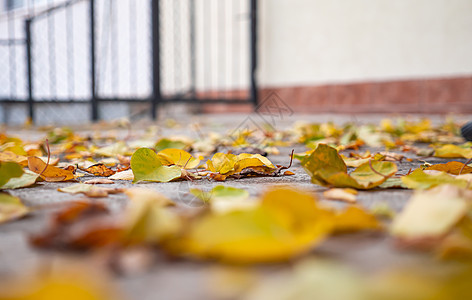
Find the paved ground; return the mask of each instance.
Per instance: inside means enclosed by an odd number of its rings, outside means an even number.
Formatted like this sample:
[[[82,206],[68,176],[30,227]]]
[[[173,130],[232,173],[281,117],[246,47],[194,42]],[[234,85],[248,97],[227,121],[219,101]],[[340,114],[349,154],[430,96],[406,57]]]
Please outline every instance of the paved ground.
[[[37,187],[14,190],[12,194],[21,198],[29,206],[46,206],[46,208],[35,211],[30,217],[0,226],[0,278],[10,278],[36,268],[47,258],[61,256],[56,252],[44,252],[31,248],[28,243],[28,236],[32,233],[42,232],[46,228],[48,216],[55,208],[47,208],[48,204],[77,200],[78,196],[58,192],[57,188],[71,185],[71,183],[39,183]],[[210,263],[199,263],[184,261],[170,262],[162,258],[147,272],[137,275],[122,277],[114,277],[113,280],[128,299],[209,299],[212,288],[211,275],[217,265]],[[428,264],[431,260],[430,256],[396,251],[389,237],[385,234],[358,234],[331,238],[313,251],[312,256],[333,258],[363,271],[370,272],[405,264]],[[255,178],[236,180],[228,180],[225,185],[248,189],[251,195],[259,195],[267,186],[287,184],[308,190],[320,195],[324,188],[311,184],[309,176],[302,170],[298,161],[294,161],[292,169],[296,176]],[[158,190],[189,209],[199,205],[192,196],[188,194],[188,188],[194,186],[207,188],[221,183],[207,181],[189,182],[147,183],[146,187]],[[399,211],[411,195],[410,190],[374,190],[359,193],[358,200],[363,206],[370,207],[380,202],[385,202],[395,210]],[[375,123],[385,116],[356,116],[323,115],[319,116],[293,116],[280,121],[277,126],[286,127],[294,121],[302,119],[313,122],[323,122],[331,120],[337,123],[343,123],[347,121],[357,121],[363,123]],[[222,132],[239,125],[247,116],[214,116],[203,118],[209,129]],[[290,263],[253,268],[265,277],[290,269]],[[102,200],[114,210],[119,211],[126,203],[126,195],[116,194]],[[292,148],[280,148],[280,155],[268,157],[273,163],[287,165],[289,161],[288,156]],[[9,128],[9,133],[17,134],[25,140],[40,137],[43,133]],[[197,134],[184,127],[179,129],[167,129],[161,134],[185,134],[190,135]],[[400,165],[400,172],[407,172],[411,167],[416,168],[422,163],[415,160],[411,162],[405,162]],[[132,183],[122,181],[109,187],[131,187]],[[434,122],[439,122],[444,118],[431,116]],[[295,151],[304,151],[304,147],[298,145]],[[135,132],[143,126],[134,124]],[[124,131],[117,131],[112,134],[124,135]],[[87,261],[83,256],[77,256],[79,260]],[[438,162],[438,159],[428,159],[429,162]],[[94,130],[88,126],[87,131]],[[465,120],[470,119],[464,115]]]

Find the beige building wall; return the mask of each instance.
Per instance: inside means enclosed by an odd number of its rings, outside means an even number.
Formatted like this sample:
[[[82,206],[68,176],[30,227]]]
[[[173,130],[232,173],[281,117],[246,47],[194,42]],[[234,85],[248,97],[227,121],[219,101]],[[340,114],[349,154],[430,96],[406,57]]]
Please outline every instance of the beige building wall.
[[[472,74],[472,0],[266,0],[260,0],[260,63],[259,68],[260,81],[263,86],[282,86],[373,81],[460,76]]]

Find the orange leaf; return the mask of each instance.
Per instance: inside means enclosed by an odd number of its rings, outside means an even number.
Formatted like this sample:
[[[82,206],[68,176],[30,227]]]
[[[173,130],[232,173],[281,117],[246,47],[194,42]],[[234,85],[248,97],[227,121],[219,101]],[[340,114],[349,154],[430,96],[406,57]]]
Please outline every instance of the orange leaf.
[[[28,166],[30,170],[38,174],[46,181],[53,182],[62,181],[66,181],[71,180],[75,178],[72,170],[70,169],[66,170],[56,167],[48,165],[43,161],[40,158],[32,156],[33,157],[28,157]]]
[[[460,162],[456,161],[452,161],[445,164],[439,164],[433,165],[425,169],[428,170],[433,170],[442,171],[450,174],[457,175],[461,172],[461,174],[465,174],[472,173],[472,167],[467,166]]]

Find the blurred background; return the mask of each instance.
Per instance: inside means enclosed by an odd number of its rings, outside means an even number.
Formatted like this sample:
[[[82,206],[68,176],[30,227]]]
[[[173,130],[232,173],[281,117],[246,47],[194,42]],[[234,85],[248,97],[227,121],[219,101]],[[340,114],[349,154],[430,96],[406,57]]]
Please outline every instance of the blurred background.
[[[126,117],[135,118],[159,118],[165,107],[178,105],[183,111],[196,114],[211,113],[250,112],[270,103],[274,95],[295,113],[472,113],[472,1],[464,0],[178,0],[0,0],[0,124],[19,125],[31,120],[38,125],[54,123],[73,124]]]

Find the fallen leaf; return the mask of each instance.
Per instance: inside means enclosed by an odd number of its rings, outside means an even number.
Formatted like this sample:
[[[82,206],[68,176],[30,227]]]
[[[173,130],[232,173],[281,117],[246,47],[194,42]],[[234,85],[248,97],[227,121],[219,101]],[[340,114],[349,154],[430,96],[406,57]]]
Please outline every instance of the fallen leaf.
[[[256,263],[285,261],[306,252],[312,247],[321,241],[330,231],[332,227],[328,219],[316,209],[315,199],[311,195],[288,189],[277,189],[268,192],[263,196],[261,204],[253,209],[236,210],[221,214],[214,214],[208,213],[193,221],[183,240],[180,240],[180,251],[197,257],[215,259],[236,263]]]
[[[428,167],[424,170],[433,170],[442,171],[451,174],[455,175],[459,175],[459,173],[464,174],[472,173],[472,167],[467,166],[463,163],[456,161],[452,161],[445,164],[436,164]]]
[[[23,173],[23,168],[18,163],[12,162],[0,162],[0,188],[5,184],[12,178],[17,178],[21,176],[24,172]]]
[[[28,157],[28,166],[30,170],[38,174],[46,181],[54,182],[61,181],[66,181],[74,179],[75,177],[72,170],[66,170],[56,167],[47,165],[40,158],[31,156],[33,157]]]
[[[176,179],[181,177],[182,173],[180,167],[176,166],[163,166],[157,154],[153,150],[146,148],[140,148],[133,153],[131,160],[131,167],[134,177],[133,183],[143,181],[166,182]]]
[[[339,212],[335,212],[334,219],[334,232],[339,233],[353,232],[367,230],[373,230],[375,231],[383,229],[381,222],[371,213],[360,207],[351,205],[346,208],[346,209]]]
[[[128,170],[117,172],[113,175],[109,177],[109,179],[114,180],[134,180],[134,175],[132,170],[130,169]]]
[[[215,153],[211,159],[207,161],[207,168],[212,172],[216,172],[222,174],[220,175],[233,174],[235,171],[235,165],[237,161],[237,156],[233,154]]]
[[[4,192],[0,192],[0,224],[16,219],[20,218],[28,214],[30,210],[23,204],[19,198]]]
[[[356,201],[357,190],[348,188],[340,189],[342,188],[333,188],[323,192],[323,196],[327,199],[344,201],[345,202],[351,203],[355,203]]]
[[[31,274],[25,274],[2,280],[0,287],[0,299],[19,300],[38,300],[42,299],[53,300],[95,300],[122,299],[122,295],[118,291],[114,290],[112,285],[108,281],[106,273],[98,266],[90,266],[82,260],[73,261],[73,259],[55,258],[48,272],[41,272],[41,266],[33,268]]]
[[[92,152],[98,155],[110,157],[115,157],[118,155],[126,155],[128,151],[128,148],[125,143],[120,141],[120,142],[100,148],[93,150]]]
[[[466,158],[468,159],[472,158],[472,150],[470,147],[464,148],[457,145],[449,144],[441,146],[435,149],[434,156],[438,157],[447,158]]]
[[[449,185],[442,185],[427,191],[417,191],[409,201],[401,213],[394,219],[391,231],[394,236],[401,238],[413,239],[416,238],[431,238],[440,237],[449,232],[452,228],[466,214],[470,207],[467,201],[461,196],[457,187]]]
[[[403,177],[390,177],[384,182],[380,185],[379,184],[379,188],[385,189],[394,188],[402,188],[406,189],[408,187],[403,183],[402,178]]]
[[[123,220],[115,215],[112,215],[108,209],[102,204],[97,202],[82,202],[73,202],[64,209],[58,212],[51,217],[50,227],[45,231],[40,234],[31,237],[30,241],[35,246],[45,248],[51,248],[85,250],[96,248],[100,248],[105,246],[118,243],[122,237],[123,229]]]
[[[198,198],[205,203],[209,203],[211,208],[213,212],[218,213],[224,213],[228,212],[232,210],[239,210],[250,209],[254,208],[257,204],[257,202],[249,199],[249,194],[246,190],[232,187],[228,186],[218,185],[208,192],[203,190],[194,188],[189,190],[191,194]]]
[[[407,188],[412,189],[428,189],[439,185],[446,184],[452,184],[461,187],[468,187],[468,181],[463,179],[457,178],[444,172],[431,170],[427,173],[421,169],[417,169],[408,175],[401,177],[402,182]],[[431,172],[436,172],[438,173],[431,174]]]
[[[159,243],[166,239],[174,237],[181,229],[182,224],[180,218],[172,211],[164,207],[175,204],[172,201],[163,195],[151,189],[133,188],[125,191],[130,199],[130,201],[125,211],[125,217],[124,234],[122,239],[125,244],[130,245],[142,243],[153,244]]]
[[[114,181],[113,181],[109,179],[100,178],[96,179],[93,179],[82,182],[85,184],[114,184]]]
[[[110,194],[114,194],[123,192],[124,190],[120,188],[110,189],[112,188],[107,188],[97,187],[93,185],[81,183],[79,183],[63,188],[58,188],[57,190],[61,192],[73,194],[82,193],[87,196],[92,198],[99,197],[106,197]]]
[[[80,168],[80,170],[87,172],[96,176],[108,177],[116,173],[112,170],[108,168],[102,163],[97,163],[99,164],[95,164],[87,168]]]
[[[19,164],[24,167],[26,167],[28,164],[27,157],[25,156],[16,154],[10,151],[3,151],[5,152],[0,152],[0,162],[15,162]]]
[[[187,147],[186,143],[185,143],[181,141],[176,141],[165,138],[163,138],[156,143],[155,148],[156,151],[159,151],[170,148],[179,149],[184,149]]]
[[[393,162],[371,161],[365,163],[349,174],[347,172],[347,168],[343,160],[338,153],[336,149],[324,144],[319,144],[313,153],[309,156],[303,159],[301,163],[306,172],[311,176],[313,183],[325,186],[332,186],[340,188],[345,187],[359,189],[371,189],[381,184],[398,171],[397,167]]]
[[[9,181],[2,186],[0,186],[0,189],[16,189],[30,186],[34,184],[35,184],[38,179],[39,175],[29,170],[25,170],[23,174],[19,177],[10,178]]]
[[[186,151],[179,149],[168,148],[156,153],[161,159],[161,163],[168,165],[176,165],[182,168],[191,169],[195,168],[199,165],[200,161],[199,159],[195,158],[189,153]]]

